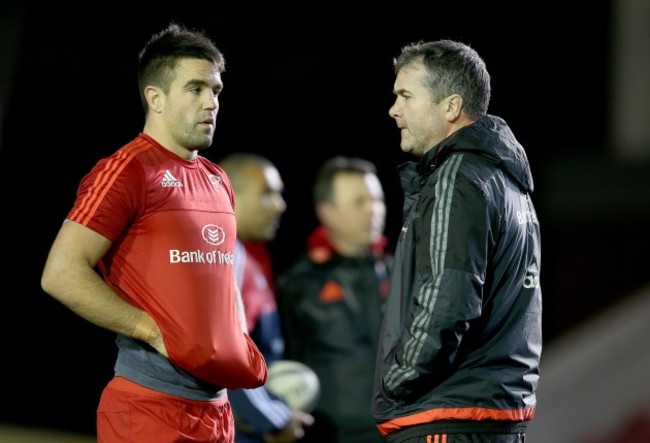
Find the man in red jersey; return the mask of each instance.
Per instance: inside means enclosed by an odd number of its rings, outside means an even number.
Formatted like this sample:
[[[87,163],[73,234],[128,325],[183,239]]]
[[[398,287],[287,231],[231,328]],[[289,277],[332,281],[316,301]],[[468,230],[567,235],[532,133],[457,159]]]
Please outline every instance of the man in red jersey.
[[[100,160],[81,181],[75,201],[52,246],[40,281],[44,290],[86,320],[116,333],[118,350],[114,377],[104,389],[97,411],[97,442],[170,442],[175,441],[234,442],[234,420],[226,389],[259,387],[266,382],[266,362],[249,335],[234,272],[234,253],[237,233],[231,184],[224,170],[198,153],[212,144],[226,59],[212,41],[201,32],[189,30],[173,23],[152,37],[139,54],[138,79],[145,116],[144,131],[109,157]]]

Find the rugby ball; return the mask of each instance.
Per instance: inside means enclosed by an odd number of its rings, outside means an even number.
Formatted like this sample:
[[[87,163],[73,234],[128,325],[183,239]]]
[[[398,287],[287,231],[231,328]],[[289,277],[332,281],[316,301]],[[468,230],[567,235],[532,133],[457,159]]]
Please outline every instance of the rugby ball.
[[[281,360],[272,362],[268,365],[266,387],[268,390],[282,399],[293,409],[308,412],[312,412],[318,401],[320,393],[320,383],[318,377],[314,371],[306,365],[300,362],[291,360]]]

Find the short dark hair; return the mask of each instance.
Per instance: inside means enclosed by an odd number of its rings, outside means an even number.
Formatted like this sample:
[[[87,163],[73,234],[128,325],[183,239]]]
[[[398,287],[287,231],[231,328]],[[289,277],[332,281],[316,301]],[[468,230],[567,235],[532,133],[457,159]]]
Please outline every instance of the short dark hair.
[[[165,93],[169,92],[169,88],[174,77],[174,73],[178,60],[185,58],[200,59],[212,62],[220,72],[225,72],[225,59],[223,55],[211,39],[207,37],[203,31],[191,30],[172,22],[163,30],[153,35],[140,52],[138,58],[138,82],[142,104],[146,114],[148,107],[144,92],[145,88],[149,85],[155,85],[161,88]]]
[[[249,180],[249,177],[247,171],[250,166],[256,166],[262,169],[269,167],[275,167],[273,163],[267,158],[255,153],[247,152],[238,152],[227,155],[217,163],[223,168],[231,182],[233,189],[238,192],[244,189]]]
[[[407,65],[415,61],[422,61],[427,71],[427,85],[438,101],[456,93],[462,97],[464,105],[469,116],[474,119],[479,118],[487,113],[491,92],[490,77],[484,61],[475,50],[466,44],[451,40],[440,40],[429,42],[415,42],[403,47],[399,56],[395,57],[393,61],[395,75]]]
[[[376,167],[371,161],[356,157],[336,156],[325,161],[318,170],[314,184],[313,191],[313,199],[315,204],[327,201],[331,202],[334,178],[341,173],[356,173],[361,175],[370,174],[377,174]]]

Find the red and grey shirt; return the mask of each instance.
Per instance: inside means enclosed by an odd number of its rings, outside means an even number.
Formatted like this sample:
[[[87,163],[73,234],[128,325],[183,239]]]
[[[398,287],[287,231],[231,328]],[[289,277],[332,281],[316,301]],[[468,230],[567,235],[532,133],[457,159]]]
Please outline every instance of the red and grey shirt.
[[[200,156],[192,162],[180,158],[146,135],[140,135],[110,156],[99,161],[80,183],[76,200],[67,218],[98,232],[114,243],[98,265],[107,283],[126,301],[148,312],[160,327],[171,364],[167,369],[165,359],[143,343],[122,336],[118,339],[119,352],[116,372],[148,387],[194,398],[195,394],[179,393],[173,380],[180,375],[189,378],[187,386],[191,391],[203,389],[205,383],[220,388],[250,388],[262,385],[266,377],[266,367],[262,356],[241,327],[235,301],[234,255],[236,235],[232,188],[226,174],[219,166]]]

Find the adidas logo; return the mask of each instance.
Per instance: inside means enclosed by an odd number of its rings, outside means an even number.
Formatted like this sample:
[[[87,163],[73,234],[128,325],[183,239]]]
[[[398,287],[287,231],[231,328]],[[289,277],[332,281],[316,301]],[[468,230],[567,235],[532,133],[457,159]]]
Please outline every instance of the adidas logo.
[[[164,187],[181,187],[183,186],[182,182],[181,182],[173,176],[169,170],[166,170],[161,183],[163,188]]]
[[[211,183],[214,188],[217,188],[222,185],[223,181],[222,177],[216,174],[210,174],[208,176]]]

